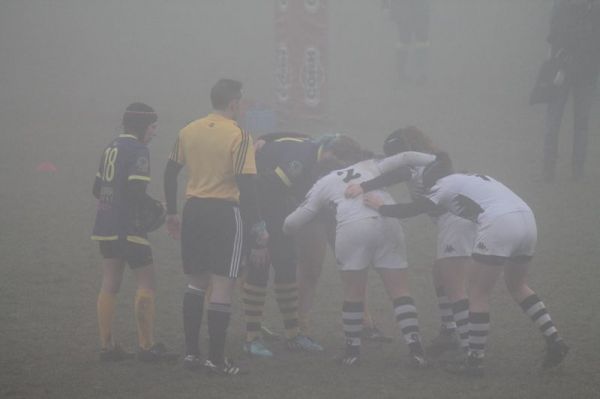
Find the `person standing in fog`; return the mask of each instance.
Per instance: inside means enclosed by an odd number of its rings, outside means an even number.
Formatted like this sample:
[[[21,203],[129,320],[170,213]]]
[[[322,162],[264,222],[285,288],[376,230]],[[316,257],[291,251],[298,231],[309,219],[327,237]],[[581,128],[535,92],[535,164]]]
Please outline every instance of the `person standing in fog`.
[[[408,63],[409,55],[412,45],[414,53],[415,75],[418,84],[424,84],[428,78],[429,35],[430,9],[429,4],[427,0],[383,0],[383,7],[389,11],[390,17],[396,26],[398,33],[398,38],[396,44],[396,48],[399,78],[406,79],[408,75]]]
[[[92,240],[98,241],[103,260],[102,264],[103,272],[102,286],[97,300],[97,313],[100,333],[101,349],[99,357],[101,361],[118,361],[133,357],[114,342],[112,335],[112,325],[116,304],[116,298],[122,281],[125,263],[129,264],[136,278],[137,288],[135,299],[135,316],[137,324],[139,349],[137,355],[138,360],[149,362],[174,359],[174,355],[167,353],[163,344],[155,343],[153,334],[155,314],[155,275],[152,253],[146,230],[141,224],[139,218],[140,211],[148,201],[154,201],[146,192],[146,187],[150,179],[150,163],[147,145],[154,136],[157,128],[157,113],[149,106],[142,103],[133,103],[127,107],[122,120],[123,133],[113,140],[104,150],[93,188],[93,196],[98,199],[97,213],[93,230]]]
[[[565,107],[570,93],[572,93],[574,126],[572,156],[572,179],[578,179],[583,176],[586,151],[588,139],[588,128],[591,108],[596,89],[600,67],[600,0],[558,0],[554,6],[550,26],[548,41],[551,47],[552,57],[563,51],[566,62],[564,73],[554,95],[548,103],[545,122],[544,152],[543,163],[543,176],[546,181],[552,181],[555,176],[555,172],[558,155],[558,138]]]
[[[254,180],[256,173],[254,149],[251,136],[239,127],[236,121],[240,115],[240,102],[242,95],[242,83],[229,79],[221,79],[212,88],[210,96],[214,112],[203,118],[193,121],[181,130],[167,164],[164,177],[165,194],[167,205],[167,229],[173,238],[181,238],[181,249],[184,272],[189,277],[183,300],[183,318],[186,352],[183,362],[185,367],[191,369],[199,368],[203,363],[208,372],[223,375],[236,375],[241,372],[225,355],[225,342],[231,314],[232,295],[243,258],[243,249],[248,240],[244,235],[246,222],[250,227],[250,261],[260,264],[266,262],[266,248],[269,236],[258,209],[256,185]],[[203,314],[206,290],[211,286],[207,308],[209,343],[209,356],[202,364],[199,348],[199,335]],[[177,177],[183,165],[187,165],[188,179],[181,227],[177,212]]]

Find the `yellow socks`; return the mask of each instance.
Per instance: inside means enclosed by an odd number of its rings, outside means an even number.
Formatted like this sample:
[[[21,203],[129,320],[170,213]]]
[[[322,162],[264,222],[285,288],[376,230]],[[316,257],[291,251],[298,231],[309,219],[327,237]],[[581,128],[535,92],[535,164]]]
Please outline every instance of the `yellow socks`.
[[[137,326],[138,336],[138,340],[140,348],[146,350],[150,348],[154,343],[154,335],[153,337],[155,314],[154,291],[149,289],[139,288],[136,293],[135,302],[135,315]]]
[[[112,337],[112,322],[116,304],[116,295],[104,291],[100,291],[97,301],[97,313],[100,337],[101,345],[103,349],[109,348],[113,346]]]

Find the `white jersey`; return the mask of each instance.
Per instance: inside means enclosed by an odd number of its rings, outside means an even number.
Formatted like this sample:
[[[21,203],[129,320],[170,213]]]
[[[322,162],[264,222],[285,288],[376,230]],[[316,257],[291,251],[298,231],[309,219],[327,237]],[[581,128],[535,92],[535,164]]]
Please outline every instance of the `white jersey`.
[[[362,197],[346,198],[344,192],[349,183],[359,184],[405,165],[426,165],[436,159],[434,155],[411,152],[406,152],[380,160],[373,159],[360,162],[345,169],[334,171],[318,180],[308,193],[302,205],[286,218],[283,228],[285,233],[292,233],[316,216],[320,209],[327,207],[335,208],[337,228],[347,223],[367,218],[380,216],[378,212],[364,205]],[[383,198],[385,204],[394,204],[393,198],[386,191],[378,190],[379,195]]]
[[[531,211],[528,205],[512,191],[504,185],[491,177],[479,174],[452,174],[437,181],[426,196],[434,203],[441,206],[456,215],[476,222],[481,225],[489,223],[499,216],[514,212]]]

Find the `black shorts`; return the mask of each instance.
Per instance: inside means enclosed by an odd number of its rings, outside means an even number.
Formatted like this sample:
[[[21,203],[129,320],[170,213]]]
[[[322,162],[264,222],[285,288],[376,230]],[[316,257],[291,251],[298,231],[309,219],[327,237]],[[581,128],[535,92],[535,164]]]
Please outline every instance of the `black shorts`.
[[[99,241],[99,245],[100,251],[104,259],[119,259],[127,262],[132,269],[138,268],[149,265],[153,263],[152,251],[150,246],[131,242],[124,239],[119,240],[103,241]]]
[[[237,278],[242,261],[243,243],[243,225],[238,205],[228,201],[217,199],[191,198],[186,201],[182,216],[181,249],[184,272],[189,275],[198,274],[206,272],[231,278]]]

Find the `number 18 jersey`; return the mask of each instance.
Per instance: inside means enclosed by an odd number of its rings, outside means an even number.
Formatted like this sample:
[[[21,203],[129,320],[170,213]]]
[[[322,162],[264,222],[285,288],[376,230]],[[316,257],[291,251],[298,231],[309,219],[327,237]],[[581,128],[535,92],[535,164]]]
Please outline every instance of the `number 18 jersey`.
[[[100,241],[109,241],[123,239],[136,243],[148,245],[146,238],[146,233],[142,231],[136,226],[133,207],[127,194],[128,182],[136,180],[150,182],[149,152],[147,146],[141,142],[133,135],[122,134],[111,142],[106,148],[102,156],[96,179],[100,179],[100,197],[98,202],[97,211],[93,232],[92,239]]]

